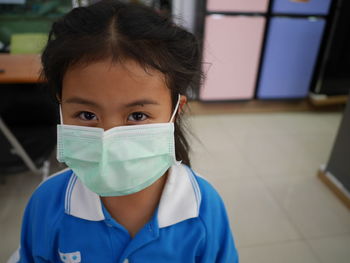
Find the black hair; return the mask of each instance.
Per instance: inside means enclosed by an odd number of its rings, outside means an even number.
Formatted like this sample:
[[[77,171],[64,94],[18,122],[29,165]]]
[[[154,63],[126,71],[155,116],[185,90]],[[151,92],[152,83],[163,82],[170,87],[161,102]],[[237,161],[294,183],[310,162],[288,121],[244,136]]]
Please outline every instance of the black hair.
[[[90,6],[75,8],[54,23],[50,32],[48,42],[41,56],[43,68],[41,76],[53,90],[55,95],[61,98],[62,84],[64,75],[70,66],[80,63],[88,63],[103,60],[109,58],[114,62],[121,62],[127,59],[131,59],[135,61],[146,70],[150,67],[159,71],[164,74],[167,86],[171,92],[173,109],[175,107],[179,94],[187,95],[193,94],[194,90],[200,86],[202,76],[199,44],[195,36],[172,22],[171,18],[161,15],[151,8],[138,4],[128,4],[113,0],[103,0]],[[189,150],[189,145],[186,139],[180,113],[175,120],[175,140],[176,158],[190,167]]]

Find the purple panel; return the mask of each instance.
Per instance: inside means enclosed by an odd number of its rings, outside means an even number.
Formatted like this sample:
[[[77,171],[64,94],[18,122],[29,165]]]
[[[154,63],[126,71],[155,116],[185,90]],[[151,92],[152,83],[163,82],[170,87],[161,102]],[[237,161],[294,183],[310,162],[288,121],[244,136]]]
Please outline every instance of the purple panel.
[[[292,18],[279,17],[271,19],[270,25],[262,67],[260,81],[258,89],[258,97],[263,99],[282,98],[299,98],[306,97],[309,91],[312,76],[322,36],[325,23],[326,22],[322,19]]]
[[[311,15],[313,14],[324,15],[328,14],[330,5],[332,0],[275,0],[273,4],[272,12],[274,13],[295,14],[302,14]]]

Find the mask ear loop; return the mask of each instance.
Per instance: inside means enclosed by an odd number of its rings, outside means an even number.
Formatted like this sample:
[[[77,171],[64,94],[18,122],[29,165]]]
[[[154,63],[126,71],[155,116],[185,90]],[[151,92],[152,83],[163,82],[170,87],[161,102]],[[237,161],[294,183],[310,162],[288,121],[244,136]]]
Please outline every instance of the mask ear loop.
[[[61,159],[61,152],[60,148],[61,150],[60,144],[61,146],[60,141],[60,132],[59,125],[57,125],[57,140],[56,155],[56,159],[61,163],[65,162],[62,160]],[[63,125],[63,117],[61,103],[59,103],[59,109],[60,121],[60,125]]]
[[[170,120],[170,123],[174,121],[173,120],[178,110],[180,102],[181,95],[179,93],[178,96],[178,100],[175,108]],[[174,157],[174,164],[178,166],[182,163],[182,160],[178,161],[177,162],[175,155]]]
[[[60,124],[63,124],[63,117],[61,104],[59,104],[59,108],[60,120]]]
[[[178,110],[180,102],[180,94],[178,94],[178,98],[176,106],[172,114],[171,118],[169,122],[173,122],[173,120]]]

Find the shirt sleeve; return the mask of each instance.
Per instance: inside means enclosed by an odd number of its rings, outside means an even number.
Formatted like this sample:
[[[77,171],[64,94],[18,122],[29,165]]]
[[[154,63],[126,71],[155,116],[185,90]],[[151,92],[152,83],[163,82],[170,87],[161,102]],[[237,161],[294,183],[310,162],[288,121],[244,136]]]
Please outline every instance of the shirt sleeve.
[[[25,209],[22,221],[20,244],[19,253],[19,258],[17,262],[22,263],[42,263],[49,262],[52,257],[52,247],[53,245],[52,238],[55,232],[54,222],[56,221],[57,215],[51,211],[58,211],[59,209],[55,201],[55,194],[51,194],[52,190],[51,184],[55,183],[55,181],[51,180],[46,183],[44,183],[36,189],[29,201]]]
[[[21,263],[46,263],[50,261],[39,255],[41,254],[46,254],[42,251],[46,251],[47,243],[47,237],[44,233],[46,231],[42,231],[45,227],[39,218],[40,218],[37,207],[35,204],[36,202],[32,198],[29,202],[25,210],[22,222],[21,235],[20,242],[20,246],[16,253],[12,256],[12,261],[7,263],[14,263],[12,262]]]

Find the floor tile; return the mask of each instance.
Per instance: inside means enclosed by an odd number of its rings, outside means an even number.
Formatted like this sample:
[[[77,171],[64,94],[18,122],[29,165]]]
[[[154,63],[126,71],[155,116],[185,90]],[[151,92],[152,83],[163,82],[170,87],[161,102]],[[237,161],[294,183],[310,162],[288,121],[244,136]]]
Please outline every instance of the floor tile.
[[[338,263],[348,263],[350,260],[350,235],[345,235],[339,236],[324,238],[315,240],[309,240],[307,241],[310,245],[315,253],[320,259],[322,263],[327,263],[331,262]]]
[[[260,115],[256,114],[234,114],[230,115],[223,115],[218,118],[219,124],[223,129],[232,135],[251,133],[255,133],[258,132],[259,127],[256,123],[262,118]]]
[[[249,247],[244,247],[239,249],[239,255],[241,263],[301,263],[320,263],[306,242],[302,241],[296,241],[292,242],[285,242],[277,244],[272,244],[259,246]],[[337,262],[335,261],[328,261],[331,262]]]
[[[223,127],[219,121],[220,117],[214,118],[211,116],[199,116],[191,119],[188,130],[195,136],[190,136],[189,140],[191,143],[191,147],[196,151],[197,146],[212,150],[221,150],[230,149],[234,146],[231,141],[229,132],[225,129]]]
[[[242,154],[242,153],[238,151],[236,147],[234,147],[230,150],[208,150],[203,148],[202,152],[199,148],[191,154],[192,160],[192,165],[193,169],[199,173],[204,177],[214,181],[218,179],[221,180],[225,179],[227,181],[239,179],[252,177],[256,177],[254,170],[249,163]]]
[[[1,202],[0,205],[1,208],[0,213],[0,230],[2,241],[1,239],[0,254],[0,262],[6,262],[12,253],[18,248],[20,240],[20,236],[22,216],[26,205],[28,201],[28,196],[18,195],[15,197],[10,196],[4,200],[4,196],[0,197]]]
[[[231,183],[225,180],[218,182],[214,185],[224,199],[231,223],[231,226],[237,242],[238,246],[247,246],[275,242],[300,239],[300,235],[293,226],[284,212],[265,187],[259,180],[253,179],[247,179]]]
[[[338,128],[341,118],[341,114],[337,113],[317,113],[301,112],[297,113],[291,112],[286,113],[272,113],[258,114],[259,118],[254,119],[255,125],[259,128],[256,130],[262,133],[270,133],[274,134],[283,131],[283,133],[302,134],[325,134],[334,133]]]
[[[240,149],[241,152],[246,158],[257,170],[276,173],[278,172],[282,175],[289,172],[299,173],[297,172],[308,170],[312,176],[316,173],[321,165],[327,162],[332,149],[333,140],[332,136],[326,135],[309,135],[280,133],[278,134],[253,134],[235,135],[236,139],[234,140]]]
[[[295,226],[297,227],[304,238],[309,238],[326,236],[346,233],[350,233],[350,212],[339,200],[320,180],[316,175],[311,177],[307,174],[295,174],[295,176],[284,177],[280,176],[278,179],[279,174],[263,173],[260,172],[260,177],[279,203]]]
[[[288,135],[279,134],[275,135],[269,134],[243,134],[241,135],[235,135],[235,140],[242,154],[255,169],[261,171],[278,171],[282,173],[287,170],[292,168],[294,169],[298,167],[294,163],[298,164],[303,161],[302,157],[298,157],[289,152],[291,149],[284,149],[284,147],[280,146],[278,142],[279,141],[287,140]]]

